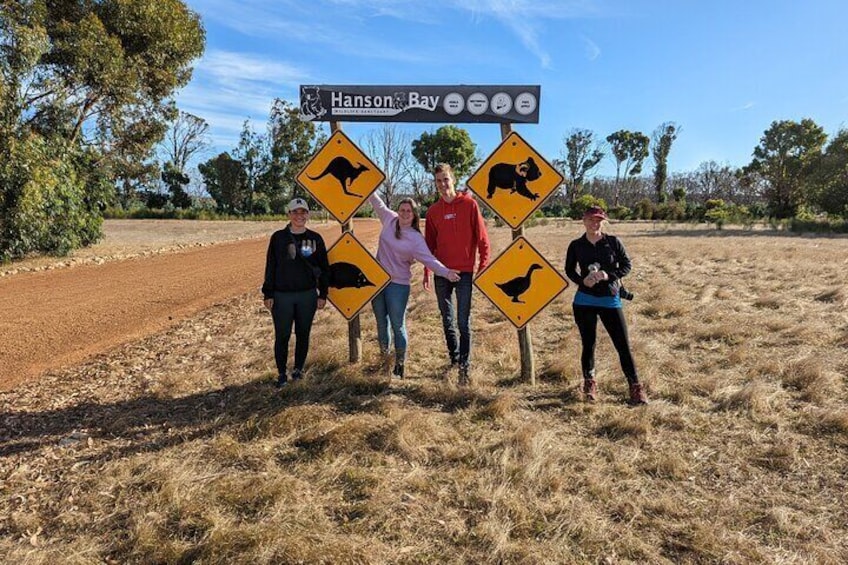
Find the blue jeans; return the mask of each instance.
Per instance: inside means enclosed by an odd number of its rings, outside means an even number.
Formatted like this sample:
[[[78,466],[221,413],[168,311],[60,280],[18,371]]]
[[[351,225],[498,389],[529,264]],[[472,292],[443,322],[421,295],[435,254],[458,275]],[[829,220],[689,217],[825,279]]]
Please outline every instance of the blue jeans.
[[[467,368],[470,362],[471,335],[470,316],[472,297],[472,272],[462,272],[459,281],[454,283],[445,278],[434,276],[435,290],[442,319],[446,343],[452,364],[458,363],[462,367]],[[456,308],[453,302],[454,290],[456,294]]]
[[[390,344],[389,325],[391,325],[393,339],[396,352],[396,362],[404,363],[408,340],[405,322],[407,305],[410,293],[410,286],[391,282],[372,300],[372,307],[376,318],[378,342],[382,351],[388,351]]]
[[[293,325],[296,338],[295,346],[294,367],[295,371],[302,371],[308,353],[311,328],[317,308],[317,292],[313,289],[299,292],[274,292],[274,301],[272,309],[272,314],[275,330],[275,359],[279,375],[285,375],[290,337]]]

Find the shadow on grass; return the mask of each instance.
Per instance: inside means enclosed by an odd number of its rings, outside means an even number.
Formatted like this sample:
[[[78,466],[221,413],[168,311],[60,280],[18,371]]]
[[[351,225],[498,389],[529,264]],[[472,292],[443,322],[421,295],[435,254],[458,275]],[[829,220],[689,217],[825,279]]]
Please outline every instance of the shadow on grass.
[[[363,397],[371,399],[389,389],[387,380],[368,377],[342,377],[330,374],[307,379],[278,390],[270,380],[253,381],[243,384],[175,398],[148,396],[107,404],[84,402],[69,407],[38,412],[10,411],[0,416],[3,426],[0,438],[0,458],[56,445],[72,447],[85,444],[88,438],[111,442],[110,456],[122,456],[134,453],[162,449],[188,441],[213,436],[220,432],[243,424],[250,419],[270,416],[285,408],[302,404],[328,404],[343,412],[365,410]]]
[[[277,390],[271,380],[260,380],[175,398],[148,396],[112,403],[83,402],[72,406],[39,412],[9,411],[0,416],[3,426],[0,436],[0,458],[56,446],[73,448],[86,447],[89,437],[102,447],[99,457],[122,457],[141,452],[156,451],[194,440],[208,438],[239,427],[252,420],[268,418],[292,406],[321,404],[345,413],[368,412],[374,409],[374,398],[390,393],[399,395],[424,408],[452,412],[493,401],[490,395],[484,395],[473,387],[457,388],[442,382],[417,384],[406,383],[371,374],[356,375],[342,374],[343,369],[325,371]]]

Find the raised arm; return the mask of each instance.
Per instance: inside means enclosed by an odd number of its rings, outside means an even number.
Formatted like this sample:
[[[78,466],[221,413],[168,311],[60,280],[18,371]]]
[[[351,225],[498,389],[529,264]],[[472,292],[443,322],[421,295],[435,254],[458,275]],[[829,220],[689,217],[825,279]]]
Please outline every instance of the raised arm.
[[[380,220],[381,224],[386,224],[392,219],[397,217],[397,213],[387,206],[375,191],[370,195],[368,200]]]

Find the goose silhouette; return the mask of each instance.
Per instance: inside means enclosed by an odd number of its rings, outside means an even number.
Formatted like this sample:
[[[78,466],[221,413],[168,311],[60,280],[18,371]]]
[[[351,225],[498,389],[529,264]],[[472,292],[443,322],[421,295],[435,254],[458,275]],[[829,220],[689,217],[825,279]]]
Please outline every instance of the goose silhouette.
[[[512,298],[512,302],[521,303],[525,303],[518,298],[529,289],[531,282],[531,278],[533,271],[544,268],[541,265],[534,263],[529,268],[526,275],[517,277],[503,283],[495,283],[497,287],[501,289],[506,295]]]

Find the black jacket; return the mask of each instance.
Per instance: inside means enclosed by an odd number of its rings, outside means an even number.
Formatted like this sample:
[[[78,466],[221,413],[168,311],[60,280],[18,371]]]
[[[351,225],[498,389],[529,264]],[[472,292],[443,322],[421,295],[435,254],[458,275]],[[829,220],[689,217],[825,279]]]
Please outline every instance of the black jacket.
[[[614,294],[611,285],[620,285],[619,280],[631,271],[631,261],[623,245],[617,237],[606,234],[594,245],[589,241],[585,233],[581,237],[572,241],[567,250],[565,265],[565,272],[569,279],[578,285],[580,292],[600,297]],[[590,288],[583,285],[583,278],[589,274],[589,266],[593,263],[598,263],[601,269],[609,275],[609,281],[601,281]]]
[[[262,286],[262,292],[265,298],[273,298],[273,292],[295,292],[318,288],[319,297],[326,299],[328,291],[329,273],[329,266],[326,247],[321,235],[314,231],[307,229],[304,233],[298,234],[292,233],[289,225],[285,228],[277,231],[272,235],[267,252],[264,282]],[[307,248],[315,250],[307,257],[303,255],[303,244],[305,240]]]

